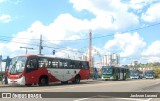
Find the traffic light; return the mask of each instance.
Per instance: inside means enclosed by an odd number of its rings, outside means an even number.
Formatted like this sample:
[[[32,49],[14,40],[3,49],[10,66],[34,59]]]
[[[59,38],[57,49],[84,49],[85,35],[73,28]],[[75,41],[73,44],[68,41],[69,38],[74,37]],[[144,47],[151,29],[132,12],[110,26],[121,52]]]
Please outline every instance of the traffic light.
[[[55,50],[53,50],[53,55],[55,55]]]

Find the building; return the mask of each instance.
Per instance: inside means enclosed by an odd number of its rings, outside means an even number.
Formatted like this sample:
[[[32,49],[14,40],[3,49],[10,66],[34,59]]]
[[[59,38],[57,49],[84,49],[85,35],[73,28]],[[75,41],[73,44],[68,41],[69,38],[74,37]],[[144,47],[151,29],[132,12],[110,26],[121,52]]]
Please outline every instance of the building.
[[[86,55],[82,55],[80,58],[80,60],[86,61],[90,61],[87,59],[89,59]],[[93,56],[92,58],[92,67],[96,66],[95,65],[95,60]]]
[[[119,65],[120,63],[120,55],[118,54],[112,53],[114,54],[111,54],[103,56],[102,61],[102,65],[110,65],[108,66],[113,65]]]
[[[80,58],[80,60],[87,61],[88,60],[86,55],[82,55]]]

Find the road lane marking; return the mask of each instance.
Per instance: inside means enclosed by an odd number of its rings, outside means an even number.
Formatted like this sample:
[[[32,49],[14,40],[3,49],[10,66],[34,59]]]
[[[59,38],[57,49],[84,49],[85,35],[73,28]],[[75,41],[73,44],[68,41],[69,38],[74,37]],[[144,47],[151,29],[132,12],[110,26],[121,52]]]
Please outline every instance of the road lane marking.
[[[114,99],[127,100],[132,101],[130,100],[135,101],[150,101],[152,98],[147,99],[143,100],[145,99],[132,98],[112,98]],[[78,101],[87,100],[92,98],[96,98],[94,97],[90,97],[88,98],[84,98],[73,100],[74,101]],[[106,98],[105,97],[105,99],[106,99]]]
[[[83,99],[72,100],[75,101],[80,101],[89,99],[91,98],[81,98]]]
[[[89,99],[97,97],[95,96],[91,96],[93,97],[83,98],[75,100],[72,101],[80,101]]]
[[[148,98],[150,99],[146,100],[146,101],[150,101],[154,98]]]
[[[146,99],[144,100],[144,99],[132,98],[114,98],[117,99],[127,100],[132,101],[130,100],[134,101],[150,101],[150,99]]]

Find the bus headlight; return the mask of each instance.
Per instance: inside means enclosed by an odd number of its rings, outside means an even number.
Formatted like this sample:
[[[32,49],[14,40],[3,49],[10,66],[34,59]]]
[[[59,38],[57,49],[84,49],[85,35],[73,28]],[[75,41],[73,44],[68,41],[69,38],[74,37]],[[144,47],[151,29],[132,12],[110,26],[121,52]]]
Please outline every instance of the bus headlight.
[[[111,76],[110,79],[113,79],[113,76]]]

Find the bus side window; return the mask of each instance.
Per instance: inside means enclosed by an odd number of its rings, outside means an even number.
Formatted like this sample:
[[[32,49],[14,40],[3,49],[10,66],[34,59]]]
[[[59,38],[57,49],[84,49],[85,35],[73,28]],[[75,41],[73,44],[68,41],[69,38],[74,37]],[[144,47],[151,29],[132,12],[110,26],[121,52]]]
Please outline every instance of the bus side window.
[[[75,61],[71,61],[70,64],[69,68],[70,67],[72,69],[76,68],[75,67]]]
[[[37,67],[37,59],[30,59],[28,63],[28,68],[36,69]]]
[[[70,62],[69,67],[71,70],[73,68],[73,64],[71,60]]]
[[[88,62],[84,61],[82,63],[82,69],[89,69],[89,67]]]
[[[67,69],[68,67],[68,61],[64,61],[63,64],[64,68]]]
[[[52,60],[52,68],[58,68],[58,61],[54,60]]]
[[[52,68],[52,63],[50,59],[48,62],[48,64],[47,68]]]
[[[80,60],[79,64],[79,68],[83,68],[82,63]]]
[[[38,60],[39,67],[41,68],[43,64],[42,60]]]
[[[75,64],[75,68],[78,69],[79,69],[79,62],[78,61],[74,61]]]
[[[111,69],[113,70],[112,72],[114,75],[115,71],[115,68]]]
[[[118,73],[118,69],[116,67],[115,69],[115,73],[117,74]]]
[[[59,68],[64,68],[63,64],[63,60],[60,60],[59,63]]]
[[[45,58],[40,58],[38,62],[39,63],[39,67],[46,68],[48,65],[48,60]]]

